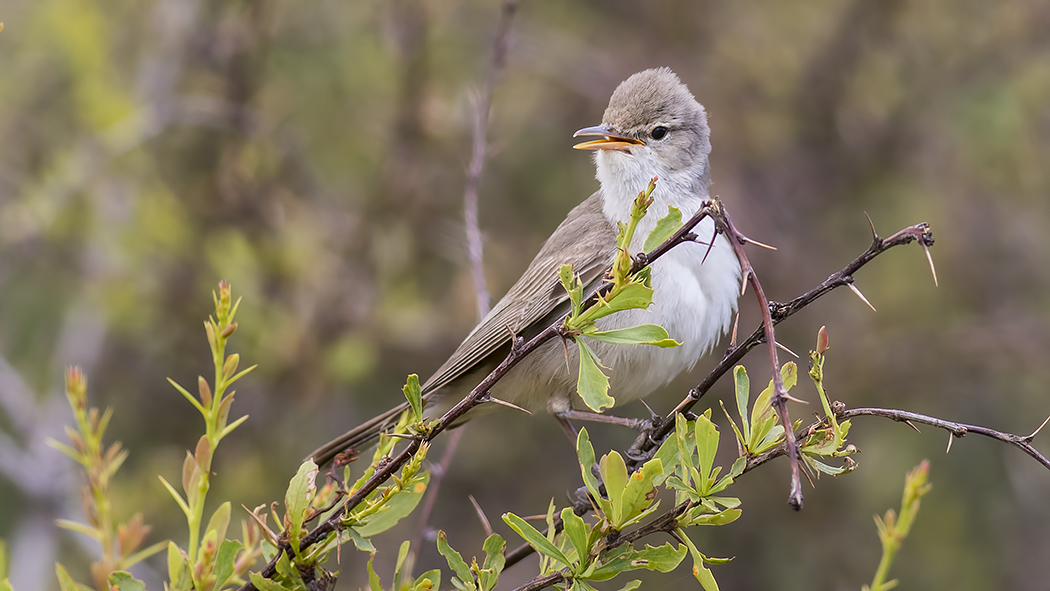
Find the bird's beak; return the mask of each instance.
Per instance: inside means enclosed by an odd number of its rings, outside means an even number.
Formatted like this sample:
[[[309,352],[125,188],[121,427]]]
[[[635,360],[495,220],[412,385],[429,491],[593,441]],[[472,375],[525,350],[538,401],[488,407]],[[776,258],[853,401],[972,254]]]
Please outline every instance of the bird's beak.
[[[575,149],[586,150],[612,150],[629,152],[630,148],[637,145],[644,145],[644,142],[624,136],[614,128],[608,125],[603,124],[601,125],[584,128],[577,131],[573,134],[573,137],[585,136],[603,136],[602,138],[577,144],[572,147]]]

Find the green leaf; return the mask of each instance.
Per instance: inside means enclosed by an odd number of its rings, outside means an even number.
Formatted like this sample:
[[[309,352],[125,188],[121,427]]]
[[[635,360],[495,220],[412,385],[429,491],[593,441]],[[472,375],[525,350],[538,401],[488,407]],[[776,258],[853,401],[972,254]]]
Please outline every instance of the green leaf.
[[[402,587],[401,583],[402,577],[402,569],[409,553],[411,541],[405,540],[399,548],[397,559],[395,564],[393,588],[398,590]]]
[[[164,550],[167,544],[165,540],[154,544],[135,553],[127,557],[123,561],[123,566],[129,568],[142,561],[147,559],[156,554]]]
[[[422,471],[398,493],[388,500],[383,510],[367,517],[362,524],[355,526],[360,535],[367,538],[388,530],[395,526],[400,520],[412,513],[422,498],[430,479],[430,472]]]
[[[643,250],[647,253],[651,251],[662,244],[672,236],[683,225],[681,212],[678,208],[671,206],[666,216],[658,221],[654,229],[647,238],[644,244]]]
[[[216,579],[212,589],[221,589],[223,585],[227,582],[232,575],[235,569],[237,556],[243,547],[241,542],[233,540],[225,540],[221,543],[215,559],[213,574]]]
[[[290,480],[285,497],[286,512],[284,520],[290,543],[297,557],[300,553],[299,541],[305,516],[315,492],[315,479],[318,472],[318,466],[309,458],[299,468],[296,475]]]
[[[282,552],[279,556],[276,566],[277,573],[287,584],[283,585],[297,591],[306,591],[306,586],[302,578],[297,565],[293,564],[291,559],[286,552]]]
[[[215,531],[217,540],[225,540],[227,531],[231,516],[231,503],[227,501],[222,504],[213,514],[205,530],[205,533]]]
[[[609,385],[609,380],[599,367],[600,362],[595,353],[579,338],[574,339],[579,349],[579,363],[578,392],[581,398],[588,407],[596,412],[600,412],[606,408],[610,408],[615,405],[615,399],[608,395]]]
[[[86,524],[64,519],[56,519],[55,522],[61,528],[77,532],[95,539],[101,539],[102,534],[101,531]]]
[[[414,422],[419,422],[423,420],[423,414],[422,395],[418,375],[412,374],[408,376],[406,384],[403,387],[403,393],[410,405],[413,413]]]
[[[451,547],[448,543],[446,533],[439,530],[437,544],[439,553],[444,556],[449,566],[456,574],[462,583],[472,589],[476,589],[473,576],[468,566],[463,559],[460,553]]]
[[[620,454],[615,450],[602,457],[599,463],[599,471],[605,484],[607,496],[611,504],[612,510],[611,515],[605,516],[617,529],[624,520],[623,509],[623,498],[628,479],[625,462]]]
[[[631,474],[623,494],[621,512],[621,522],[617,527],[622,528],[631,524],[644,514],[646,510],[654,504],[656,493],[654,486],[654,481],[663,471],[662,461],[658,459],[651,459],[643,465],[641,469]]]
[[[696,526],[700,525],[721,526],[726,525],[735,521],[740,517],[742,511],[738,509],[727,509],[717,513],[695,514],[691,511],[687,518],[679,521],[681,526]],[[702,509],[702,507],[697,507],[697,509]]]
[[[571,562],[560,549],[551,542],[540,532],[520,517],[512,513],[505,513],[502,517],[505,522],[513,529],[531,546],[539,552],[548,556],[566,565],[572,564]]]
[[[559,278],[563,288],[569,296],[571,304],[573,318],[580,315],[582,304],[582,287],[576,279],[571,263],[560,266],[559,273]]]
[[[186,502],[182,497],[166,479],[158,475],[158,477],[164,486],[175,500],[186,516],[191,518],[191,512],[189,507]]]
[[[647,546],[642,550],[631,550],[613,555],[612,559],[595,571],[587,579],[594,580],[606,580],[620,573],[631,570],[644,569],[666,573],[674,570],[682,561],[688,552],[685,545],[672,546],[669,542],[664,545],[657,547]]]
[[[58,579],[61,591],[93,591],[90,587],[76,582],[69,574],[62,564],[56,562],[55,566],[56,570],[56,575]]]
[[[608,300],[602,298],[579,316],[579,324],[584,325],[617,312],[630,309],[647,309],[652,302],[653,290],[642,283],[632,282],[610,292]]]
[[[383,590],[380,578],[374,569],[374,564],[375,552],[372,552],[366,564],[366,569],[370,591],[383,591]]]
[[[504,551],[506,547],[506,543],[500,535],[496,534],[492,534],[487,538],[483,544],[483,550],[485,554],[485,559],[481,570],[479,574],[479,580],[480,586],[483,591],[490,591],[495,589],[505,564]]]
[[[737,406],[739,415],[741,419],[741,429],[743,437],[743,442],[746,443],[750,441],[750,426],[748,421],[749,379],[745,369],[742,365],[737,365],[734,369],[734,382]]]
[[[789,391],[797,384],[797,365],[792,361],[787,361],[781,368],[781,375],[785,390]]]
[[[652,345],[664,348],[676,347],[682,344],[669,338],[667,331],[662,326],[651,324],[644,324],[632,327],[607,331],[583,332],[587,337],[604,342],[617,345],[638,344]]]
[[[624,585],[619,591],[633,591],[641,586],[641,580],[633,580]]]
[[[170,587],[171,591],[183,591],[191,588],[193,584],[190,567],[186,556],[178,546],[173,542],[168,542],[167,560],[168,566]]]
[[[683,529],[679,527],[675,530],[678,535],[686,544],[693,559],[694,563],[692,570],[693,575],[701,585],[705,591],[718,591],[718,586],[712,574],[704,564],[706,558],[696,547],[691,540],[685,533]]]
[[[264,577],[260,574],[255,572],[250,572],[249,575],[250,580],[257,590],[262,591],[294,591],[294,590]]]
[[[347,527],[342,531],[346,537],[353,542],[357,550],[365,552],[375,552],[376,549],[370,540],[360,535],[356,527]]]
[[[592,469],[596,464],[595,453],[589,439],[589,435],[585,427],[581,429],[578,435],[577,448],[577,453],[580,464],[582,476],[585,484],[591,496],[598,504],[600,511],[606,515],[612,514],[612,506],[610,501],[600,495],[600,490],[601,484],[592,471]]]
[[[411,587],[412,591],[428,591],[440,589],[441,575],[441,571],[438,569],[433,569],[422,574],[415,580]]]
[[[129,573],[124,571],[114,571],[109,576],[107,582],[112,591],[145,591],[146,587],[144,582],[136,579]]]
[[[685,477],[690,468],[694,467],[693,449],[695,449],[695,428],[694,423],[685,418],[684,414],[678,413],[675,416],[676,429],[675,427],[675,437],[678,443],[679,455],[679,460],[681,468],[680,472],[680,476]],[[692,445],[689,443],[692,438]]]
[[[584,521],[581,517],[577,516],[571,507],[565,507],[561,513],[561,517],[565,532],[575,550],[582,567],[586,566],[588,556],[590,552],[589,535],[589,529]]]
[[[711,420],[705,415],[700,415],[695,422],[695,432],[696,446],[698,453],[698,470],[702,480],[694,483],[701,495],[705,496],[709,494],[712,483],[714,459],[716,454],[719,438],[718,430]]]

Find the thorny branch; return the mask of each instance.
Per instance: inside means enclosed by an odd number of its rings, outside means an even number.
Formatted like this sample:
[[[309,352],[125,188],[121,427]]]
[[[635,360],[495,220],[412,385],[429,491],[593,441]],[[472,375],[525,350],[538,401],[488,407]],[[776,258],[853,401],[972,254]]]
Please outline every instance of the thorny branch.
[[[832,405],[837,418],[843,420],[861,416],[875,416],[907,424],[917,431],[915,423],[932,426],[949,432],[949,451],[952,438],[963,437],[970,433],[981,435],[1007,444],[1023,451],[1048,469],[1050,469],[1050,460],[1031,445],[1031,441],[1048,422],[1050,418],[1028,435],[1022,435],[1005,432],[978,425],[956,422],[918,413],[895,409],[866,407],[851,409],[846,409],[843,403],[836,401]],[[785,454],[786,450],[783,445],[779,445],[753,458],[749,458],[745,472]],[[826,421],[822,420],[800,430],[795,436],[802,437],[812,431],[826,426]]]
[[[763,322],[743,343],[731,345],[718,365],[661,421],[654,423],[651,429],[642,432],[626,454],[628,471],[633,472],[644,462],[673,429],[675,414],[689,411],[729,369],[736,365],[749,351],[766,341],[767,331],[766,321],[767,317],[773,326],[798,312],[837,287],[853,284],[855,273],[872,260],[884,252],[894,247],[908,244],[918,240],[925,250],[935,242],[928,224],[920,223],[903,229],[884,239],[879,237],[872,226],[873,241],[864,252],[840,270],[832,274],[819,285],[784,304],[770,301],[763,308],[768,312],[764,315]],[[691,220],[669,239],[646,256],[639,257],[639,264],[646,264],[654,257],[660,256],[675,244],[693,239],[691,231],[697,222]],[[506,566],[510,566],[530,555],[534,550],[526,544],[507,553]],[[763,462],[786,453],[786,447],[777,447],[763,455],[778,452]],[[737,243],[751,241],[734,230],[738,236]],[[742,267],[750,270],[750,264],[742,261]],[[779,369],[775,367],[773,375],[780,377]],[[754,274],[752,269],[745,279]],[[775,357],[776,353],[774,348],[771,354]],[[784,432],[791,432],[790,427]],[[702,209],[698,216],[704,213]],[[555,526],[560,528],[560,522]]]
[[[429,443],[470,410],[491,400],[490,389],[524,358],[548,341],[562,334],[566,314],[527,342],[518,336],[507,357],[466,396],[440,418],[427,435],[408,440],[408,444],[398,453],[379,466],[371,477],[351,495],[341,502],[331,516],[300,539],[300,548],[304,549],[323,540],[330,534],[339,530],[341,517],[346,511],[355,507],[405,465],[418,450],[422,443]],[[692,241],[691,230],[705,218],[716,214],[717,209],[713,201],[708,201],[682,227],[678,232],[651,252],[638,258],[652,263],[676,244]],[[276,555],[261,572],[262,577],[271,578],[276,574],[276,564],[282,553],[292,551],[287,541],[282,541]],[[586,306],[590,306],[611,289],[611,284],[606,284],[589,298]],[[238,591],[249,591],[256,588],[249,580]]]
[[[926,249],[935,242],[928,223],[920,223],[905,228],[886,238],[880,238],[872,227],[873,241],[864,252],[840,270],[832,274],[819,285],[786,303],[770,301],[765,308],[768,312],[768,320],[775,326],[806,307],[835,288],[853,285],[855,273],[879,255],[892,248],[918,241]],[[660,423],[654,425],[651,431],[641,433],[627,453],[630,458],[628,469],[633,470],[654,450],[673,429],[675,414],[689,411],[713,386],[721,377],[741,360],[752,349],[766,341],[767,333],[765,316],[762,323],[744,342],[730,345],[722,360]],[[770,348],[775,353],[775,343]],[[774,371],[774,376],[779,375],[779,371]]]

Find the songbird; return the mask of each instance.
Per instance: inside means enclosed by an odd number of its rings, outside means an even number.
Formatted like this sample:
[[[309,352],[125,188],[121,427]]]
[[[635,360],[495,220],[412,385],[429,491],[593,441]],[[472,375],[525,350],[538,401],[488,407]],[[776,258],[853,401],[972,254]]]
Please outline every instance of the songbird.
[[[710,134],[705,109],[669,68],[656,68],[633,74],[614,90],[600,125],[579,129],[573,136],[597,137],[573,147],[593,151],[600,189],[569,212],[515,284],[472,331],[450,357],[422,386],[429,411],[446,409],[469,393],[508,353],[513,334],[527,338],[546,328],[568,310],[568,296],[559,280],[558,269],[569,262],[589,292],[597,289],[616,254],[617,223],[629,221],[632,202],[654,177],[659,178],[648,214],[640,223],[628,252],[640,253],[645,239],[670,207],[677,207],[688,220],[710,196]],[[645,397],[691,367],[728,331],[740,292],[741,270],[734,251],[722,235],[715,236],[713,222],[707,218],[694,229],[699,241],[713,240],[713,244],[687,243],[677,246],[651,264],[652,305],[647,309],[626,310],[598,320],[598,329],[608,330],[648,323],[661,325],[683,345],[673,348],[589,343],[610,373],[610,393],[619,404]],[[526,357],[490,390],[493,397],[532,410],[544,409],[564,423],[572,419],[624,422],[620,419],[582,410],[576,391],[578,351],[553,339]],[[322,465],[346,449],[364,449],[395,422],[405,403],[351,430],[313,452],[310,457]]]

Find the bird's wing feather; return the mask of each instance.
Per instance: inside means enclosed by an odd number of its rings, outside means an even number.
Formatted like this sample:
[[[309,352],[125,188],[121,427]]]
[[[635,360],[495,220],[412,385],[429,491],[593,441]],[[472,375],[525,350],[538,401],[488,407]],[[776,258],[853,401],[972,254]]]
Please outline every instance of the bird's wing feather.
[[[593,291],[601,280],[603,273],[612,262],[616,252],[615,241],[616,233],[602,212],[602,202],[599,193],[595,193],[573,210],[545,243],[520,279],[468,336],[452,355],[423,386],[424,392],[433,392],[443,387],[510,342],[512,335],[520,335],[535,322],[542,319],[568,300],[566,292],[561,288],[558,271],[562,264],[572,263],[587,291]]]

